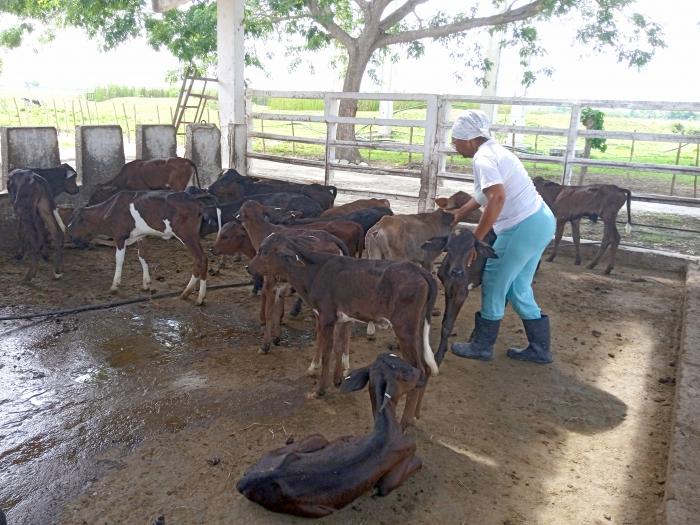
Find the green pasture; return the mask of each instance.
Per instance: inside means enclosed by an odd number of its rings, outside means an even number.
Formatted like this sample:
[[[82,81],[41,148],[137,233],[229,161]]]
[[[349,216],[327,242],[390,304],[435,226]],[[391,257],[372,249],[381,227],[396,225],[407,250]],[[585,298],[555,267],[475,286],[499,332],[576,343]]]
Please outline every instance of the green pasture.
[[[0,95],[0,126],[56,126],[61,132],[61,145],[65,147],[72,145],[75,125],[120,124],[127,142],[133,142],[136,124],[171,123],[178,98],[174,96],[148,96],[153,94],[174,95],[178,90],[151,90],[108,86],[97,90],[89,96],[36,96],[20,93]],[[699,166],[700,147],[683,142],[683,135],[678,134],[678,141],[665,143],[615,140],[607,140],[607,152],[594,150],[590,156],[595,159],[672,165]],[[628,185],[639,191],[669,194],[673,176],[669,173],[589,168],[584,182],[605,181]],[[687,132],[696,132],[694,120],[665,118],[662,112],[645,112],[651,116],[624,116],[611,111],[605,118],[605,130],[672,133],[676,125],[681,124]],[[253,99],[253,111],[274,113],[323,115],[323,102],[319,100],[260,98]],[[253,124],[255,131],[325,140],[326,126],[322,123],[272,121],[256,119]],[[253,151],[275,155],[291,155],[302,158],[323,159],[324,146],[256,138],[252,142]],[[538,135],[534,133],[526,135],[497,134],[498,141],[531,153],[549,155],[552,148],[565,148],[566,138]],[[423,145],[424,128],[393,127],[389,136],[380,136],[379,126],[357,126],[358,139]],[[422,154],[360,149],[364,159],[372,165],[419,168],[422,161]],[[527,126],[566,129],[570,121],[568,112],[552,108],[529,108],[525,117]],[[426,113],[423,102],[417,101],[397,101],[394,105],[394,118],[424,120]],[[541,162],[525,162],[531,174],[557,178],[561,176],[561,165]],[[695,177],[678,174],[674,183],[674,195],[695,195],[697,191]],[[358,117],[378,117],[379,101],[359,101]],[[199,121],[218,124],[218,108],[216,102],[209,102]],[[449,171],[467,171],[471,161],[452,155],[448,160]],[[501,105],[496,122],[502,124],[510,124],[510,106]],[[462,109],[474,104],[454,104],[451,114],[452,119]],[[584,149],[584,139],[578,139],[577,149]],[[192,120],[194,110],[189,110],[185,120]],[[32,105],[31,99],[38,99],[41,106]],[[579,169],[573,176],[576,182]],[[136,96],[113,96],[127,94]]]

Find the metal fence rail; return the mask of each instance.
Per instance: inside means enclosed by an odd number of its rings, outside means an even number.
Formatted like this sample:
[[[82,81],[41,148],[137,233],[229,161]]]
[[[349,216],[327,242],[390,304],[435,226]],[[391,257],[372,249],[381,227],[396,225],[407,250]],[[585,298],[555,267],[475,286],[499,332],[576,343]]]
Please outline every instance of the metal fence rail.
[[[563,184],[572,184],[573,167],[587,167],[665,173],[672,175],[670,195],[634,192],[634,200],[689,206],[700,206],[697,190],[697,179],[700,174],[700,166],[692,166],[583,158],[576,156],[576,140],[597,138],[641,142],[655,142],[695,144],[700,149],[700,135],[681,135],[677,134],[579,129],[582,109],[588,107],[599,109],[627,109],[700,112],[700,103],[635,101],[538,99],[424,94],[352,93],[309,91],[273,91],[247,90],[247,100],[257,97],[272,97],[298,99],[315,99],[323,101],[323,115],[300,113],[249,112],[249,137],[254,138],[324,146],[324,160],[310,160],[252,152],[250,144],[248,157],[324,168],[324,180],[331,185],[336,170],[395,175],[420,179],[420,190],[415,197],[419,212],[431,209],[441,180],[472,181],[471,174],[449,171],[447,159],[456,153],[448,141],[448,132],[452,125],[451,115],[455,104],[464,103],[552,107],[567,110],[569,118],[569,127],[546,127],[494,124],[492,131],[511,135],[513,152],[523,161],[561,166],[561,180]],[[345,99],[383,101],[415,101],[425,108],[425,119],[342,117],[338,115],[340,101]],[[409,153],[422,153],[421,170],[337,164],[335,149],[341,146]],[[411,143],[370,140],[340,141],[336,137],[338,124],[373,126],[409,127],[411,131]],[[326,128],[325,139],[253,131],[253,120],[324,123]],[[561,137],[566,143],[562,156],[541,154],[518,150],[515,146],[515,135]],[[694,183],[693,197],[672,195],[678,174],[693,176]],[[413,128],[421,128],[425,131],[423,144],[413,144]],[[348,187],[349,191],[387,196],[387,192],[359,190]]]

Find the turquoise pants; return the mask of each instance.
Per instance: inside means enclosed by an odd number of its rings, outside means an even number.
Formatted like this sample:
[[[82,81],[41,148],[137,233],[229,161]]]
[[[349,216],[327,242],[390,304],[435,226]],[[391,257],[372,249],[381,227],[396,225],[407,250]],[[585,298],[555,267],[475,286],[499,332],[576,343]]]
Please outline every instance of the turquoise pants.
[[[513,227],[501,232],[493,246],[498,258],[488,258],[484,271],[482,282],[482,298],[481,317],[490,320],[499,320],[503,318],[507,301],[511,304],[516,313],[524,320],[541,319],[541,311],[535,300],[532,285],[533,278],[542,254],[552,238],[555,230],[555,218],[547,205],[543,204],[540,210]]]

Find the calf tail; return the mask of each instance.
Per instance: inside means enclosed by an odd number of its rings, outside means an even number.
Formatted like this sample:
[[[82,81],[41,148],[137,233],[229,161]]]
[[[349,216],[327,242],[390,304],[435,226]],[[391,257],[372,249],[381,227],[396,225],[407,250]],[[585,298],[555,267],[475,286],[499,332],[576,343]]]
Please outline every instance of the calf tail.
[[[191,165],[193,169],[194,173],[194,181],[195,181],[198,188],[201,189],[202,187],[200,181],[196,164],[190,159],[187,159]]]
[[[630,234],[632,230],[631,207],[631,191],[626,189],[624,189],[624,190],[626,194],[627,208],[628,220],[625,226],[625,230],[627,234]]]
[[[425,307],[423,333],[423,358],[425,362],[430,369],[432,375],[438,375],[439,371],[439,367],[430,344],[429,335],[430,337],[430,324],[432,313],[434,309],[438,294],[438,287],[436,282],[430,273],[425,270],[424,276],[429,288],[428,296]]]

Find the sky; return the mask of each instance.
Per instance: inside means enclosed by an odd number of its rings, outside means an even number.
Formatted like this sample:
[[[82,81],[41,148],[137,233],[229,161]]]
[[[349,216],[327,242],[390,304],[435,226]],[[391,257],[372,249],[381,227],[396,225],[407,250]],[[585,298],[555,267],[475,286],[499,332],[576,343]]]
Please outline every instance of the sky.
[[[574,24],[565,21],[539,26],[542,44],[548,51],[547,63],[555,69],[553,78],[542,77],[524,93],[519,81],[521,73],[514,50],[503,52],[497,94],[503,96],[528,96],[532,97],[640,100],[697,101],[700,72],[691,54],[700,47],[700,0],[637,0],[636,9],[663,25],[668,47],[659,51],[651,63],[640,72],[618,64],[613,56],[594,54],[574,42]],[[164,85],[167,71],[178,69],[178,62],[166,51],[153,51],[144,40],[134,40],[109,52],[103,52],[78,29],[60,31],[55,41],[45,45],[30,43],[17,50],[0,52],[4,65],[0,81],[0,90],[22,90],[27,82],[37,82],[43,90],[89,90],[96,85],[119,84],[150,87]],[[405,59],[392,67],[387,91],[424,93],[481,94],[468,70],[461,81],[454,76],[457,66],[450,58],[448,51],[438,44],[427,43],[425,56],[419,60]],[[275,50],[276,57],[266,62],[265,72],[250,67],[245,72],[250,86],[259,89],[338,90],[341,85],[338,72],[328,67],[330,53],[309,55],[315,71],[313,75],[305,65],[290,73],[282,49],[270,44],[265,48]],[[380,91],[367,77],[362,88],[366,91]],[[451,5],[453,0],[439,0]]]

